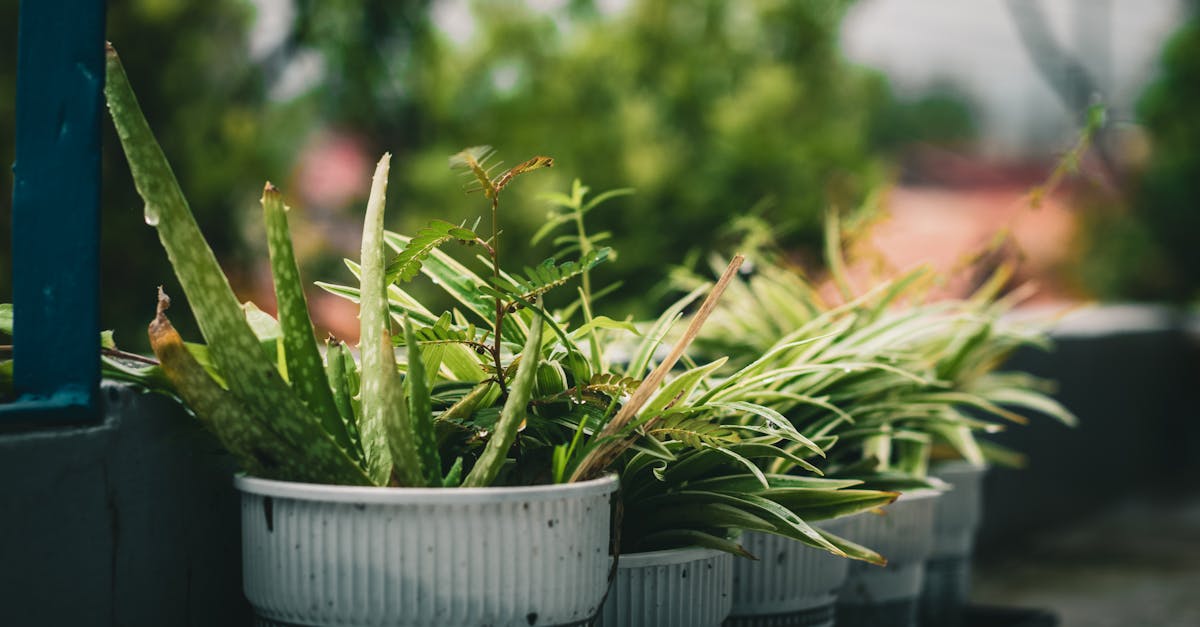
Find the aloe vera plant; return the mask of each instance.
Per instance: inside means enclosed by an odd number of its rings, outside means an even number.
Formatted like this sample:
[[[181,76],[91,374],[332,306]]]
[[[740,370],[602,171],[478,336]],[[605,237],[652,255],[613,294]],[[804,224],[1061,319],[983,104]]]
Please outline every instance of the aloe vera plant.
[[[279,314],[278,322],[255,308],[240,305],[199,229],[166,160],[142,114],[114,49],[108,49],[106,97],[137,188],[145,201],[146,222],[156,230],[193,309],[207,344],[199,347],[186,345],[165,316],[170,299],[160,293],[158,312],[150,328],[150,339],[163,373],[177,393],[251,473],[270,478],[337,484],[439,486],[460,484],[463,471],[462,458],[443,466],[431,409],[433,403],[418,343],[409,341],[407,375],[402,377],[394,357],[385,287],[387,270],[383,223],[390,155],[381,158],[373,179],[363,237],[362,367],[360,372],[344,345],[333,342],[322,355],[315,341],[287,225],[287,210],[277,189],[267,183],[262,201]],[[487,486],[495,479],[532,387],[536,356],[526,360],[507,389],[500,429],[464,483]],[[530,345],[540,342],[540,325],[534,313],[525,321],[536,329],[528,335]],[[510,170],[492,189],[492,197],[514,177]],[[402,331],[411,340],[416,334],[407,318]],[[264,353],[262,342],[270,338],[275,353]],[[481,394],[466,395],[478,401]]]
[[[194,409],[203,396],[202,406],[220,408],[216,411],[238,416],[242,431],[235,437],[247,439],[236,450],[251,451],[247,466],[268,476],[287,476],[302,480],[360,484],[371,483],[362,468],[322,425],[322,420],[272,364],[265,361],[257,338],[192,215],[178,184],[142,113],[115,51],[108,47],[106,98],[136,185],[145,202],[145,221],[155,228],[193,308],[223,386],[214,379],[196,379],[197,363],[187,351],[164,351],[159,357],[176,387]],[[299,285],[299,276],[282,272],[282,262],[273,265],[278,290],[287,290]],[[152,333],[152,340],[173,340],[165,322],[159,325],[160,334]],[[203,391],[190,398],[196,380],[205,380]],[[160,317],[165,321],[164,307],[160,305]]]

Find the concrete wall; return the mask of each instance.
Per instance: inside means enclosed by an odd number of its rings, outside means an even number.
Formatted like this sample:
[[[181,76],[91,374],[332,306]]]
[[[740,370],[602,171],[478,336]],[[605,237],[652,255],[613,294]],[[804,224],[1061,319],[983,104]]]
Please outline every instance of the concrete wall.
[[[231,480],[234,467],[215,441],[171,399],[141,393],[121,385],[105,384],[102,389],[105,421],[97,426],[0,433],[0,625],[7,627],[101,626],[164,627],[250,625],[250,611],[241,593],[239,505]]]
[[[1034,420],[1027,426],[1013,426],[992,439],[1026,454],[1030,461],[1025,469],[994,468],[985,480],[985,513],[979,539],[981,551],[1004,550],[1006,541],[1022,537],[1030,530],[1066,523],[1093,515],[1105,506],[1133,494],[1163,494],[1176,489],[1195,491],[1194,479],[1200,474],[1200,426],[1195,403],[1200,385],[1200,365],[1196,342],[1169,310],[1146,307],[1106,307],[1065,323],[1055,334],[1056,349],[1051,353],[1029,350],[1018,353],[1006,368],[1026,371],[1058,381],[1057,398],[1077,414],[1081,424],[1073,430],[1048,419]]]

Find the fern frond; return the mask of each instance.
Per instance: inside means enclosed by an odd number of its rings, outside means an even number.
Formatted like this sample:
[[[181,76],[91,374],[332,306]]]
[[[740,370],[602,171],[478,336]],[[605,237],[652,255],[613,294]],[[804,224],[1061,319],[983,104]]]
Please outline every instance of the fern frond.
[[[646,429],[647,435],[667,439],[672,439],[682,442],[691,448],[700,448],[704,446],[723,447],[742,441],[736,426],[725,423],[715,418],[705,410],[696,408],[684,408],[677,410],[671,410],[659,415],[658,419]]]
[[[553,166],[553,158],[544,156],[536,156],[506,171],[498,177],[492,180],[492,186],[496,193],[502,190],[515,177],[530,171]]]
[[[492,284],[509,299],[527,302],[555,288],[580,275],[606,260],[610,256],[611,248],[599,248],[585,255],[578,260],[570,260],[557,265],[554,258],[548,259],[535,268],[527,268],[524,276],[501,277],[492,279]]]
[[[485,166],[486,161],[496,153],[491,146],[473,146],[465,149],[450,157],[449,162],[451,169],[465,170],[474,176],[479,185],[479,189],[489,198],[494,198],[498,190],[493,184],[490,176]],[[476,191],[472,189],[467,191]]]
[[[414,326],[414,337],[420,345],[455,343],[466,344],[474,347],[482,344],[487,332],[470,323],[463,325],[454,323],[451,312],[445,312],[433,325],[425,326]],[[406,340],[403,336],[393,337],[393,343],[399,346],[406,345]]]
[[[601,373],[593,376],[583,388],[583,392],[597,392],[613,398],[631,395],[640,384],[640,380],[611,373]]]
[[[392,259],[387,268],[385,280],[389,284],[398,281],[405,282],[410,281],[420,273],[422,262],[439,246],[451,240],[456,240],[468,244],[476,242],[479,238],[474,231],[442,220],[433,220],[425,227],[421,229],[412,237],[407,245]]]

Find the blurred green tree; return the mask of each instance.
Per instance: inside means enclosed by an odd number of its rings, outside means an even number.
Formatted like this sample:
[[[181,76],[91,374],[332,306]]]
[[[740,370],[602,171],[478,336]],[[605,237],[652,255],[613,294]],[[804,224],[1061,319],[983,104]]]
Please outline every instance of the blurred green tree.
[[[509,201],[505,221],[507,254],[532,265],[553,252],[553,246],[523,247],[548,211],[535,192],[565,189],[576,176],[596,190],[633,186],[637,194],[606,204],[589,219],[594,228],[611,231],[622,259],[601,270],[598,280],[625,280],[627,298],[616,309],[646,311],[648,289],[689,250],[719,243],[731,216],[754,210],[771,222],[783,247],[810,250],[819,245],[820,215],[828,205],[853,210],[885,173],[871,142],[894,146],[897,137],[878,128],[891,97],[879,75],[846,63],[838,48],[838,29],[850,0],[792,1],[635,0],[617,11],[593,0],[463,2],[435,0],[399,3],[382,0],[297,0],[282,4],[282,37],[248,36],[259,4],[243,0],[134,0],[109,7],[109,31],[206,234],[243,295],[255,281],[244,235],[255,232],[260,184],[269,177],[288,191],[302,187],[314,170],[294,167],[316,136],[352,137],[369,161],[384,150],[393,151],[392,227],[410,232],[435,214],[468,219],[485,213],[482,198],[464,196],[445,158],[466,145],[492,144],[511,164],[538,153],[556,157],[558,167]],[[126,348],[142,350],[157,283],[180,295],[152,230],[142,225],[139,203],[110,133],[105,150],[102,319]],[[309,278],[345,279],[336,259],[355,252],[343,243],[321,260],[305,252]],[[0,156],[11,155],[11,97],[0,99]],[[14,45],[1,50],[0,95],[11,93]],[[319,208],[327,218],[349,210],[344,231],[351,232],[361,203],[347,197],[344,207]],[[0,23],[15,27],[16,0],[0,0]],[[430,18],[447,10],[470,5],[453,20]],[[0,299],[9,294],[8,272],[0,276]],[[7,210],[12,188],[5,187],[0,207]]]
[[[1085,230],[1086,244],[1082,268],[1085,283],[1101,297],[1111,299],[1161,300],[1194,303],[1200,295],[1200,247],[1197,243],[1200,225],[1200,118],[1197,114],[1200,96],[1200,3],[1192,3],[1192,14],[1165,46],[1160,65],[1161,74],[1141,97],[1138,114],[1151,144],[1150,158],[1141,171],[1135,174],[1131,186],[1131,202],[1127,210],[1109,206],[1088,216]]]
[[[563,189],[572,178],[581,178],[594,189],[633,186],[636,195],[612,203],[591,219],[597,229],[611,230],[622,259],[603,271],[627,283],[631,308],[644,310],[646,290],[662,276],[663,265],[680,261],[689,249],[714,245],[731,216],[764,207],[785,247],[817,246],[821,213],[829,204],[854,209],[883,173],[868,145],[880,78],[842,60],[837,43],[838,27],[849,1],[787,2],[760,0],[732,3],[715,0],[642,0],[615,14],[603,14],[593,2],[575,1],[551,10],[535,10],[519,0],[471,3],[473,21],[455,26],[471,34],[456,41],[439,31],[423,31],[405,55],[390,58],[403,94],[367,87],[351,92],[330,83],[318,89],[330,97],[337,91],[337,123],[398,154],[392,195],[411,207],[460,207],[463,219],[479,214],[482,204],[464,200],[445,168],[445,156],[465,145],[489,143],[512,162],[538,153],[555,156],[557,176],[541,177],[542,189]],[[536,229],[545,210],[530,193],[509,207],[507,242],[521,241]],[[322,37],[302,28],[303,43],[325,51],[326,59],[351,58],[343,38]],[[357,28],[351,50],[386,50],[389,39],[367,28]],[[341,81],[359,70],[354,64],[328,68]],[[425,216],[409,210],[401,228],[416,228]],[[364,65],[373,74],[373,58]]]

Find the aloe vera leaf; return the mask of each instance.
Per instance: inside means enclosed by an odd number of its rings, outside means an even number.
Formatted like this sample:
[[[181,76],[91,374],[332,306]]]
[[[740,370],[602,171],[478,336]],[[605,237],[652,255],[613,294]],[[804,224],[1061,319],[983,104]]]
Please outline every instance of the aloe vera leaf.
[[[421,350],[410,320],[406,316],[403,322],[407,351],[408,372],[405,378],[408,406],[408,426],[411,430],[419,461],[423,471],[425,482],[429,485],[441,485],[443,480],[440,459],[432,415],[432,405],[425,367],[421,354]]]
[[[257,338],[265,357],[274,364],[285,381],[289,380],[282,342],[282,331],[277,320],[269,314],[263,311],[252,302],[247,301],[241,304],[247,322]]]
[[[535,316],[525,342],[516,374],[509,386],[507,398],[493,434],[480,457],[462,484],[466,487],[481,487],[491,485],[503,465],[511,446],[516,438],[517,432],[525,416],[526,406],[533,393],[535,375],[541,356],[540,350],[542,333],[544,324],[540,316]]]
[[[297,391],[309,409],[319,417],[324,428],[345,450],[352,451],[353,445],[336,405],[325,374],[321,356],[315,338],[288,227],[287,209],[277,188],[267,182],[261,200],[266,230],[271,269],[275,292],[286,365],[292,389]]]
[[[458,487],[461,481],[462,470],[463,466],[463,457],[457,457],[448,472],[442,480],[441,487]]]
[[[159,360],[163,371],[174,388],[192,410],[200,423],[217,437],[224,447],[236,456],[246,470],[254,474],[268,475],[286,460],[286,456],[272,455],[269,451],[257,456],[247,444],[256,440],[266,444],[273,440],[254,427],[255,420],[249,416],[248,410],[229,393],[216,383],[186,349],[181,338],[161,308],[149,327],[149,337],[152,349]]]
[[[366,483],[353,459],[324,433],[318,420],[285,383],[274,366],[262,358],[259,344],[211,249],[199,229],[166,159],[141,111],[116,52],[110,46],[107,56],[107,77],[105,89],[108,106],[137,188],[145,203],[145,221],[155,227],[169,259],[194,311],[197,322],[208,343],[214,361],[233,394],[257,416],[271,416],[275,431],[300,452],[311,467],[336,469],[325,481]]]
[[[870,459],[875,460],[875,471],[883,471],[891,469],[891,459],[893,447],[893,439],[889,428],[882,434],[869,436],[864,439],[861,445],[863,460]]]
[[[362,414],[359,427],[368,473],[377,484],[386,484],[391,476],[402,486],[424,486],[424,477],[411,431],[408,427],[407,403],[402,382],[396,368],[394,351],[389,329],[390,325],[385,282],[385,253],[382,237],[390,154],[385,153],[378,163],[374,174],[364,222],[361,252],[360,300],[361,406]]]
[[[325,370],[328,382],[338,414],[344,423],[344,428],[351,442],[351,450],[362,462],[362,447],[358,429],[358,421],[354,398],[358,391],[354,361],[344,343],[333,340],[327,343]]]
[[[255,475],[301,481],[365,484],[367,479],[356,465],[342,463],[335,458],[309,458],[290,441],[277,433],[277,422],[255,411],[219,385],[189,351],[165,314],[170,299],[161,294],[158,314],[149,327],[150,343],[167,378],[204,426],[214,433],[225,447],[239,459],[246,470]],[[332,444],[327,434],[320,435]]]

